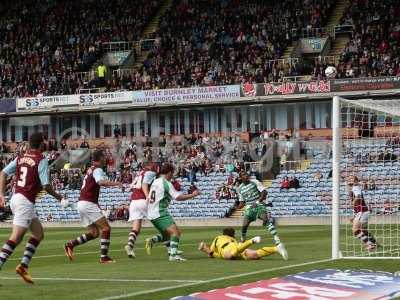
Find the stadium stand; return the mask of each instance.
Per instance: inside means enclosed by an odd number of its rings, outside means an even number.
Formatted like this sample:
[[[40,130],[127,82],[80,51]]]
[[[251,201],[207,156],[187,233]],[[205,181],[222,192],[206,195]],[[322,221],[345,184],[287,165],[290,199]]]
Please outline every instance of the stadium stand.
[[[301,70],[297,62],[284,63],[276,61],[302,28],[320,28],[333,9],[334,0],[312,0],[271,2],[257,1],[244,2],[235,0],[227,0],[216,3],[212,1],[190,1],[174,0],[171,8],[160,21],[153,50],[140,69],[130,74],[112,78],[107,85],[107,91],[126,89],[134,90],[201,85],[214,85],[238,83],[279,81],[282,77],[300,75]],[[103,43],[139,40],[141,32],[160,6],[160,1],[137,0],[133,5],[130,1],[120,0],[115,6],[108,1],[54,1],[37,3],[29,0],[2,3],[0,9],[6,17],[0,21],[0,97],[23,97],[77,93],[82,88],[87,87],[78,73],[89,71],[104,54]],[[237,23],[238,18],[245,21]]]
[[[145,25],[157,10],[160,1],[152,0],[138,0],[134,2],[122,0],[112,2],[104,0],[94,1],[45,1],[20,0],[16,1],[5,1],[0,4],[0,10],[3,17],[0,22],[0,97],[24,97],[28,96],[66,94],[76,93],[84,84],[76,73],[90,70],[93,64],[101,58],[103,53],[102,43],[114,41],[132,41],[137,40]]]
[[[268,190],[268,195],[273,202],[274,206],[271,210],[273,216],[319,216],[330,215],[332,186],[331,175],[331,170],[325,166],[330,165],[330,158],[326,157],[322,154],[318,154],[315,159],[306,170],[283,170],[272,183],[272,185]],[[355,175],[359,178],[363,188],[364,197],[369,205],[376,214],[386,214],[393,213],[399,207],[386,207],[384,203],[394,203],[393,199],[398,197],[396,185],[399,180],[397,171],[400,165],[398,158],[400,154],[398,146],[390,147],[383,141],[381,145],[374,144],[374,148],[367,144],[352,144],[347,146],[346,155],[349,161],[354,161],[358,167],[350,173],[347,172],[345,163],[342,166],[342,183],[345,181],[348,176]],[[281,181],[288,176],[299,178],[301,186],[299,189],[280,190]],[[348,201],[342,199],[341,206],[341,213],[344,215],[352,215],[352,209]],[[348,194],[347,187],[343,183],[340,191],[344,195]],[[377,152],[376,148],[382,150]]]
[[[358,0],[351,1],[351,5],[345,13],[341,21],[341,25],[354,25],[354,30],[349,42],[343,51],[336,66],[338,71],[338,78],[367,77],[390,76],[396,76],[400,75],[400,61],[399,57],[400,33],[400,23],[398,22],[400,15],[400,3],[394,0],[384,1],[371,1]],[[317,63],[314,68],[313,75],[316,78],[325,78],[324,69],[331,64]]]
[[[234,199],[223,199],[216,201],[214,197],[215,187],[226,181],[228,175],[221,175],[213,172],[208,176],[198,174],[196,185],[201,191],[201,195],[195,199],[183,202],[175,201],[171,202],[170,213],[177,218],[222,218],[233,207]],[[38,200],[36,206],[39,218],[44,221],[66,222],[71,221],[79,221],[79,216],[75,207],[79,197],[79,190],[66,189],[65,194],[72,203],[72,206],[63,210],[57,201],[50,196],[46,195]],[[99,201],[100,206],[104,211],[108,210],[115,210],[116,208],[129,205],[130,193],[129,191],[122,193],[119,189],[113,188],[102,189]],[[191,183],[185,178],[181,181],[182,191],[187,191]]]
[[[316,1],[307,0],[297,1],[250,1],[226,0],[219,2],[212,1],[175,0],[170,9],[160,21],[159,28],[154,37],[156,41],[153,50],[144,62],[141,70],[133,70],[132,74],[114,78],[109,90],[128,89],[150,89],[216,85],[278,81],[284,76],[293,76],[300,75],[301,70],[296,61],[292,63],[282,63],[276,60],[282,56],[283,52],[291,43],[293,38],[304,28],[318,28],[322,26],[332,11],[335,1],[330,0]]]

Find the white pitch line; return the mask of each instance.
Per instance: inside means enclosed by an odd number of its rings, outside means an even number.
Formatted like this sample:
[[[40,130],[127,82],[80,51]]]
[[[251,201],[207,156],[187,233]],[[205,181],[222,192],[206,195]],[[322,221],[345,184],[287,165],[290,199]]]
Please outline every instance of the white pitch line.
[[[166,282],[187,283],[200,283],[204,281],[198,280],[172,280],[144,279],[110,279],[98,278],[100,279],[92,278],[71,278],[49,277],[36,277],[33,279],[37,280],[46,281],[74,281],[95,282],[146,282],[150,283],[155,282],[159,283],[162,282]],[[14,277],[0,277],[0,280],[20,280],[20,278]]]
[[[50,258],[59,257],[63,257],[66,255],[64,254],[55,254],[53,255],[33,256],[32,260],[39,259]],[[100,253],[100,251],[91,251],[87,252],[75,252],[74,255],[75,256],[85,255],[94,254]],[[200,243],[189,243],[185,244],[180,244],[180,246],[188,246],[197,245]],[[109,250],[109,252],[123,252],[126,250],[122,249],[119,249],[115,250]],[[8,261],[16,261],[21,259],[19,258],[11,258],[13,259],[8,259]],[[146,248],[142,247],[137,247],[139,248],[135,248],[135,250],[143,250]]]
[[[273,268],[265,270],[266,269],[251,272],[221,277],[194,283],[189,283],[178,285],[164,287],[151,290],[130,293],[113,296],[97,299],[98,300],[114,300],[127,298],[141,295],[145,295],[163,291],[173,290],[185,287],[200,285],[205,284],[227,280],[237,278],[266,273],[293,268],[305,266],[327,262],[333,261],[330,259],[325,259],[323,260],[314,261],[298,264],[292,265]]]
[[[66,255],[64,254],[55,254],[53,255],[33,256],[33,260],[37,259],[41,259],[59,257],[63,257]],[[98,251],[90,251],[86,252],[75,252],[74,255],[75,256],[85,255],[96,254],[100,252]],[[201,242],[198,243],[192,243],[180,244],[180,247],[197,245]],[[126,250],[122,249],[116,249],[112,250],[109,250],[109,252],[123,252]],[[11,258],[7,260],[10,261],[18,261],[21,259],[19,258]],[[315,241],[302,241],[302,244],[313,243],[315,243]],[[138,250],[143,250],[146,248],[142,247],[139,247],[134,249]],[[286,243],[286,245],[290,245],[290,243]]]

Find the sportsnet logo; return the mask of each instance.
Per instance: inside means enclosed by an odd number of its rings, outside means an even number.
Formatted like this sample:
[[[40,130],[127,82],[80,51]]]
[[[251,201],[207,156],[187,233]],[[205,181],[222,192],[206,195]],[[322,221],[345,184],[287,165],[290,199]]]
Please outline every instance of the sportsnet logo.
[[[244,96],[249,97],[256,96],[257,94],[256,88],[257,86],[258,85],[254,84],[247,83],[242,85],[242,88]]]

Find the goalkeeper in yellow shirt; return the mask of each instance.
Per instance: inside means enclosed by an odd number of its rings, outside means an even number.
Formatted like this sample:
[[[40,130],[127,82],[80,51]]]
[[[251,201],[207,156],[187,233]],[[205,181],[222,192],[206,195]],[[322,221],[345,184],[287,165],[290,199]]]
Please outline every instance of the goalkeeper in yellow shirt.
[[[222,235],[216,237],[213,241],[210,247],[204,242],[200,242],[198,249],[203,252],[207,254],[210,258],[219,258],[229,260],[257,260],[263,257],[271,255],[275,253],[279,253],[285,261],[288,259],[288,254],[283,243],[278,244],[280,245],[269,247],[264,247],[256,250],[248,249],[251,245],[260,243],[261,239],[259,236],[257,236],[249,240],[247,240],[242,243],[237,242],[235,238],[235,232],[234,228],[224,228]]]

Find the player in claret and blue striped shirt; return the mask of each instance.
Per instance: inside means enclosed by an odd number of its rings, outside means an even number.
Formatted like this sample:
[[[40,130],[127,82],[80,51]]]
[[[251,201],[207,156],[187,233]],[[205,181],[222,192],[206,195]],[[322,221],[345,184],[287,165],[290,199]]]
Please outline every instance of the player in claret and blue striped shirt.
[[[0,173],[0,207],[4,207],[5,201],[5,189],[8,176],[16,175],[15,189],[10,202],[10,206],[13,213],[13,226],[11,235],[2,248],[0,252],[0,270],[19,244],[28,230],[31,232],[31,236],[26,245],[23,257],[19,266],[17,266],[16,271],[26,283],[33,283],[33,279],[28,272],[28,266],[40,243],[43,239],[43,228],[37,216],[34,206],[38,194],[43,190],[55,198],[59,200],[64,208],[68,206],[68,201],[59,194],[54,191],[49,181],[48,162],[42,153],[47,149],[42,133],[35,133],[30,137],[29,142],[30,147],[26,153],[20,155],[3,169]]]
[[[102,213],[98,203],[99,195],[101,186],[106,187],[121,187],[122,191],[125,191],[122,182],[113,182],[108,179],[102,168],[105,164],[105,157],[102,150],[96,150],[93,154],[92,161],[93,159],[92,166],[88,169],[84,178],[77,207],[82,222],[84,226],[87,226],[87,233],[83,234],[75,239],[68,241],[65,245],[65,254],[72,262],[73,258],[73,251],[74,247],[81,245],[89,241],[97,238],[101,233],[101,238],[100,263],[111,263],[116,262],[108,256],[110,241],[111,228],[107,220]]]

